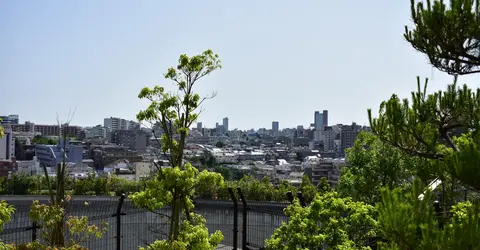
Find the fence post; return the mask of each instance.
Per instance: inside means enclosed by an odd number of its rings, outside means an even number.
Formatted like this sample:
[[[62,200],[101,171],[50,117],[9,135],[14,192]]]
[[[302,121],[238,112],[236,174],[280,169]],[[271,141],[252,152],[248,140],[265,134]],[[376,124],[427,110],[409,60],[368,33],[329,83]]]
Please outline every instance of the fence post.
[[[247,209],[247,204],[244,196],[242,192],[240,187],[237,187],[237,191],[239,195],[242,202],[243,207],[242,214],[242,218],[243,222],[242,227],[242,249],[245,250],[247,249]]]
[[[292,203],[293,203],[294,199],[293,195],[291,191],[288,191],[286,194],[286,196],[289,202]]]
[[[297,192],[297,196],[299,200],[302,207],[306,207],[305,199],[304,198],[302,192],[298,191],[300,192]]]
[[[119,201],[116,213],[116,248],[117,250],[121,250],[121,214],[122,216],[121,209],[125,198],[125,194],[124,193],[120,196]]]
[[[233,202],[234,207],[233,208],[234,213],[233,230],[233,250],[237,250],[238,244],[238,205],[237,200],[234,193],[233,189],[230,187],[229,186],[228,190],[230,194],[231,198]]]
[[[37,224],[38,223],[34,222],[32,224],[32,242],[35,241],[36,241],[37,237]]]

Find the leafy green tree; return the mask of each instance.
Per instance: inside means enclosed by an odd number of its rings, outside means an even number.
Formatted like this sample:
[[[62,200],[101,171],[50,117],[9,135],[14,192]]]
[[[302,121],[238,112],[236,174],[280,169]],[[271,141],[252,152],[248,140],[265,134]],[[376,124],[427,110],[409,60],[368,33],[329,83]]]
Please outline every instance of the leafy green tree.
[[[223,182],[222,176],[218,173],[200,172],[189,163],[184,160],[184,148],[189,129],[197,119],[198,115],[197,110],[206,98],[202,98],[192,91],[198,80],[208,75],[215,70],[221,68],[219,57],[210,50],[206,50],[202,54],[190,57],[184,54],[180,56],[177,67],[168,69],[165,78],[173,81],[179,91],[178,93],[168,93],[164,87],[158,86],[142,89],[138,98],[150,100],[150,104],[145,110],[138,112],[137,119],[141,122],[147,122],[160,125],[164,132],[161,137],[162,152],[170,152],[168,158],[173,168],[164,168],[157,166],[157,174],[153,180],[147,181],[145,190],[129,196],[131,200],[139,206],[152,211],[170,205],[171,211],[168,238],[164,240],[157,240],[148,249],[215,249],[218,243],[224,238],[220,231],[208,236],[208,230],[205,226],[205,220],[192,212],[193,208],[192,198],[195,194],[195,188],[199,186],[221,186]]]
[[[33,202],[29,215],[30,219],[42,226],[42,240],[33,242],[27,245],[27,249],[77,249],[81,246],[74,236],[78,236],[77,232],[81,234],[86,233],[85,237],[95,236],[99,237],[103,234],[104,230],[95,225],[89,225],[87,217],[70,216],[66,218],[66,207],[72,198],[66,194],[66,189],[69,179],[67,176],[67,134],[63,133],[63,140],[62,151],[63,153],[62,162],[57,165],[56,170],[56,176],[53,180],[48,173],[46,166],[43,166],[45,180],[48,191],[49,199],[49,204],[41,204],[37,201]],[[67,130],[69,123],[68,121],[62,127],[63,131]],[[66,232],[74,234],[67,238]]]
[[[374,135],[370,133],[362,131],[358,135],[354,145],[346,151],[348,166],[343,168],[341,174],[339,183],[335,189],[343,196],[349,196],[358,201],[362,201],[371,204],[381,201],[381,188],[385,187],[392,188],[409,185],[411,176],[421,176],[425,184],[437,177],[432,175],[432,168],[430,163],[426,160],[416,157],[412,157],[398,149],[388,144],[384,143]]]
[[[273,184],[267,179],[261,181],[249,175],[245,175],[241,180],[236,183],[237,186],[241,188],[242,192],[247,200],[272,200],[275,195],[273,190],[274,190]]]
[[[11,216],[15,210],[14,207],[13,207],[4,201],[0,201],[0,232],[4,231],[3,230],[4,223],[10,221],[11,217]],[[5,250],[13,249],[13,247],[7,245],[0,241],[0,249],[7,249]]]
[[[223,148],[225,145],[226,144],[222,141],[217,141],[215,145],[215,146],[219,148]]]
[[[29,191],[30,179],[29,181],[30,178],[28,174],[24,173],[13,173],[7,180],[6,186],[6,190],[8,194],[21,195],[25,195],[29,194],[28,189]]]
[[[216,173],[220,173],[223,176],[224,180],[231,180],[232,178],[232,170],[230,168],[221,166],[215,166],[214,170]]]
[[[304,174],[302,177],[302,181],[299,188],[299,191],[301,191],[304,198],[307,203],[312,201],[315,196],[317,192],[317,188],[314,186],[310,180],[310,178],[308,175]]]
[[[318,192],[321,194],[323,194],[330,191],[331,189],[330,183],[329,183],[327,178],[326,177],[322,177],[317,185]]]
[[[288,223],[283,223],[280,227],[276,229],[271,237],[266,240],[266,249],[277,250],[318,249],[351,249],[370,249],[367,245],[368,239],[376,235],[375,207],[359,202],[355,202],[350,198],[343,198],[334,192],[328,192],[322,195],[317,195],[310,205],[304,208],[299,203],[297,199],[284,211],[289,218]]]

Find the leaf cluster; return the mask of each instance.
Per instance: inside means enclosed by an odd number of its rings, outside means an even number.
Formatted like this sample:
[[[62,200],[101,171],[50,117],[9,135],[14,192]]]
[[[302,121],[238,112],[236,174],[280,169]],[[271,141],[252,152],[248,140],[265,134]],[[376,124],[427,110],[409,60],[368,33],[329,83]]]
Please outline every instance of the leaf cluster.
[[[69,216],[65,218],[65,209],[61,206],[55,204],[51,205],[43,204],[36,200],[32,203],[29,215],[31,220],[41,226],[42,237],[43,241],[35,241],[26,245],[27,249],[50,249],[50,247],[57,247],[55,239],[59,224],[66,226],[66,235],[64,237],[70,240],[63,246],[57,246],[61,249],[79,249],[81,243],[85,242],[92,238],[100,238],[106,231],[108,227],[106,222],[103,223],[102,227],[93,224],[89,224],[88,217],[84,216],[80,217],[76,216]],[[66,202],[69,202],[70,197],[66,197]]]
[[[413,29],[409,29],[406,25],[404,37],[416,50],[428,56],[430,63],[436,68],[449,74],[460,75],[475,73],[480,72],[480,6],[478,0],[450,0],[448,7],[443,0],[436,1],[427,0],[425,4],[422,0],[415,4],[415,0],[411,0],[411,16],[415,26]]]
[[[284,250],[303,249],[370,249],[367,245],[368,239],[375,236],[376,232],[375,208],[370,205],[354,201],[350,198],[342,198],[335,192],[328,192],[321,195],[317,195],[309,206],[303,208],[296,199],[293,204],[286,208],[285,213],[289,218],[289,222],[283,222],[281,226],[275,230],[271,238],[266,240],[266,249]]]

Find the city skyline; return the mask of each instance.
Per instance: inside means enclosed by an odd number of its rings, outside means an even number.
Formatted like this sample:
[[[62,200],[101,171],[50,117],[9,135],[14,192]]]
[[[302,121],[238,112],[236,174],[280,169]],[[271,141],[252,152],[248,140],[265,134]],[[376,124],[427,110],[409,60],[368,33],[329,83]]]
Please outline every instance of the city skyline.
[[[96,124],[82,125],[69,122],[71,126],[78,126],[86,128],[100,126],[105,127],[129,127],[132,122],[140,124],[135,120],[130,120],[120,117],[114,117],[110,116],[103,119],[103,122]],[[191,125],[191,129],[196,128],[215,128],[220,125],[224,127],[227,131],[236,129],[246,131],[252,129],[258,130],[259,129],[268,129],[268,126],[255,127],[247,128],[229,128],[229,118],[225,116],[222,120],[222,125],[216,122],[215,126],[206,126],[203,122],[199,121]],[[4,117],[2,123],[9,124],[11,119],[14,118],[14,124],[19,124],[32,123],[38,125],[54,125],[57,123],[37,123],[34,121],[26,119],[22,120],[20,114],[0,114],[0,118]],[[317,121],[317,116],[320,111],[314,111],[314,118],[310,124],[308,125],[299,124],[295,126],[287,127],[282,127],[280,120],[272,121],[272,124],[276,122],[276,126],[279,130],[288,129],[294,129],[300,127],[309,129],[310,127],[314,130],[322,129],[316,125]],[[321,122],[323,127],[341,124],[342,123],[336,123],[328,124],[328,110],[323,110],[320,117]],[[342,125],[350,125],[350,123]],[[113,126],[112,123],[117,124]],[[121,124],[122,121],[125,125]],[[119,120],[114,122],[113,120]],[[353,124],[356,121],[352,121]],[[368,126],[367,124],[362,126]],[[273,130],[273,126],[271,129]]]
[[[368,126],[367,109],[372,108],[375,115],[380,103],[395,93],[402,98],[409,97],[411,90],[416,88],[416,77],[430,77],[429,91],[436,91],[452,81],[451,77],[434,70],[420,53],[415,53],[402,37],[405,25],[410,24],[410,6],[408,1],[357,1],[329,2],[307,1],[300,5],[292,1],[268,1],[236,3],[212,1],[188,3],[147,1],[133,6],[125,1],[90,1],[79,3],[51,1],[34,2],[4,1],[0,3],[0,32],[5,35],[0,47],[0,81],[2,85],[1,114],[17,114],[39,124],[56,124],[57,112],[62,120],[67,118],[69,110],[77,108],[72,123],[82,126],[100,124],[103,118],[113,116],[134,121],[138,111],[144,109],[149,103],[136,98],[142,87],[158,84],[174,91],[174,85],[165,81],[162,75],[171,66],[175,66],[180,54],[195,55],[209,48],[219,55],[223,63],[222,69],[199,81],[197,91],[201,96],[216,91],[218,95],[204,104],[199,120],[206,126],[211,127],[224,116],[230,117],[229,127],[242,129],[268,127],[272,121],[278,120],[281,127],[293,127],[310,124],[313,110],[329,110],[329,123],[349,124],[353,121]],[[479,86],[479,76],[460,76],[460,83],[473,82],[472,87]],[[168,25],[180,11],[185,14],[175,26]],[[197,23],[201,30],[186,24]],[[186,27],[180,31],[177,26]],[[172,39],[165,39],[165,34]]]

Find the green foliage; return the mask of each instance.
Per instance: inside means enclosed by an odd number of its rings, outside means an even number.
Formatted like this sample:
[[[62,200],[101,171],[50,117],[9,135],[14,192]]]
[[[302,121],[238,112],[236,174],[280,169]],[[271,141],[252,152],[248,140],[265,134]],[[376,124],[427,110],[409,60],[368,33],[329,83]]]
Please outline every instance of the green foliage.
[[[432,65],[438,69],[446,72],[450,74],[467,74],[480,72],[479,68],[480,64],[479,52],[480,46],[479,40],[480,34],[480,24],[479,3],[475,0],[449,0],[450,4],[448,7],[443,1],[436,1],[426,0],[426,7],[422,0],[416,4],[414,0],[411,0],[411,16],[415,26],[412,30],[405,26],[405,32],[404,37],[415,49],[422,53],[427,55]]]
[[[58,144],[58,140],[45,137],[41,136],[42,135],[38,135],[34,137],[31,142],[33,144],[53,145],[57,145]]]
[[[317,186],[318,192],[321,194],[323,194],[330,191],[331,189],[330,183],[329,183],[327,178],[326,177],[322,177],[319,182]]]
[[[124,193],[131,193],[139,191],[142,187],[142,183],[137,181],[132,181],[124,179],[115,175],[112,175],[109,182],[107,177],[97,177],[93,174],[90,174],[87,179],[78,179],[74,180],[71,178],[65,178],[65,192],[77,195],[95,195],[99,196],[106,195],[108,196],[113,195],[118,196]],[[21,195],[49,195],[50,193],[48,184],[45,177],[41,175],[33,175],[31,176],[24,173],[14,173],[8,180],[4,181],[5,178],[0,178],[0,194]],[[56,187],[57,185],[55,180],[51,180],[50,184],[53,189],[53,193],[56,194]]]
[[[475,156],[475,150],[477,146],[470,144],[469,151],[462,152],[452,137],[452,133],[459,129],[472,132],[463,136],[472,136],[471,143],[478,143],[477,137],[480,126],[480,88],[475,93],[465,85],[461,88],[456,88],[456,84],[449,85],[446,91],[440,91],[436,93],[427,95],[425,88],[422,92],[419,83],[418,91],[412,93],[412,106],[407,99],[401,101],[394,94],[391,99],[381,104],[379,118],[372,118],[369,110],[370,121],[373,132],[382,140],[414,156],[439,160],[443,163],[446,158],[451,158],[453,154],[466,160],[455,160],[454,163],[461,164],[471,157]],[[474,186],[465,178],[465,174],[455,172],[454,170],[467,169],[471,168],[478,169],[478,161],[475,165],[449,166],[440,170],[439,175],[443,177],[444,173],[457,176],[462,183],[470,185],[479,190],[480,186]],[[480,177],[480,171],[470,170],[475,173]]]
[[[255,178],[251,176],[244,176],[241,180],[235,183],[237,187],[240,187],[246,199],[251,200],[276,200],[280,197],[281,201],[286,199],[286,193],[281,194],[277,192],[273,185],[270,181],[259,181]],[[231,186],[234,187],[236,186]]]
[[[299,188],[299,191],[301,191],[304,198],[307,203],[311,202],[315,196],[317,192],[317,188],[311,183],[310,178],[308,175],[304,174],[302,177],[302,181]]]
[[[160,169],[161,173],[156,176],[154,180],[147,181],[145,190],[132,194],[129,198],[137,205],[152,211],[162,208],[172,203],[175,193],[184,193],[186,197],[193,197],[196,187],[200,190],[211,193],[213,189],[223,184],[223,178],[218,174],[209,172],[205,170],[199,173],[197,169],[193,167],[190,163],[186,163],[183,171],[179,167],[169,168],[164,168]],[[193,209],[193,204],[190,199],[186,199],[184,204],[188,209]]]
[[[0,201],[0,232],[4,231],[3,230],[4,223],[10,221],[12,213],[16,210],[11,206],[4,201]],[[0,249],[3,249],[8,250],[13,249],[13,247],[5,244],[1,241],[0,242]]]
[[[2,138],[4,134],[4,130],[3,126],[0,125],[0,138]],[[0,123],[3,121],[0,117]]]
[[[86,216],[79,217],[77,216],[70,216],[66,218],[64,223],[64,209],[62,206],[41,204],[37,201],[34,201],[31,207],[31,210],[29,216],[31,220],[42,226],[42,241],[35,241],[26,245],[26,249],[50,249],[58,244],[57,237],[59,225],[65,225],[69,236],[67,241],[63,246],[59,246],[60,249],[81,249],[80,244],[94,238],[100,238],[107,229],[107,222],[103,223],[102,227],[95,225],[90,225]],[[70,197],[66,196],[66,202],[70,202]]]
[[[230,168],[219,166],[215,166],[214,171],[214,172],[219,173],[223,176],[224,180],[231,180],[232,178],[233,172]]]
[[[222,141],[217,141],[215,145],[215,146],[219,148],[223,148],[225,145],[226,144]]]
[[[453,139],[458,149],[458,151],[451,150],[446,159],[445,160],[446,165],[449,166],[449,171],[453,176],[453,178],[461,180],[465,186],[473,187],[478,190],[480,190],[480,144],[480,134],[475,135],[472,133],[466,133],[459,137]]]
[[[414,156],[439,160],[439,175],[443,181],[451,176],[453,188],[456,178],[463,184],[479,190],[480,184],[471,180],[480,177],[479,163],[473,160],[479,157],[478,148],[478,137],[480,126],[480,88],[475,91],[466,86],[458,87],[456,83],[458,74],[477,73],[479,64],[478,44],[479,26],[479,6],[478,1],[468,0],[452,0],[448,9],[443,1],[435,1],[433,6],[429,0],[425,9],[424,3],[411,1],[412,17],[415,26],[412,31],[406,30],[405,38],[417,50],[427,55],[434,67],[455,75],[454,84],[448,85],[447,90],[426,95],[427,81],[422,89],[419,79],[417,92],[412,92],[411,103],[408,99],[401,100],[395,95],[381,104],[378,118],[373,118],[369,109],[369,117],[373,132],[382,140]],[[462,139],[469,145],[462,148],[457,145],[460,141],[454,139],[451,135],[466,131],[471,139]]]
[[[402,190],[398,189],[390,190],[386,189],[382,191],[382,202],[378,204],[378,227],[380,236],[385,240],[380,244],[379,249],[415,249],[430,250],[444,249],[448,250],[461,249],[478,249],[477,241],[480,236],[480,207],[472,205],[470,202],[458,203],[452,207],[450,219],[434,211],[433,200],[433,195],[429,190],[423,191],[423,186],[419,180],[416,180],[411,191],[404,194]],[[424,194],[423,199],[419,199],[420,194]],[[444,223],[443,227],[439,226]]]
[[[7,193],[10,194],[25,195],[29,193],[30,183],[30,177],[28,174],[24,173],[16,173],[9,176],[11,177],[7,179],[6,186],[6,191],[11,193]]]
[[[220,188],[216,189],[216,193],[212,193],[208,190],[204,191],[201,189],[196,190],[204,195],[200,196],[204,198],[215,196],[216,194],[216,198],[223,200],[230,200],[230,195],[228,191],[228,187],[232,187],[235,191],[237,187],[240,187],[244,196],[247,200],[268,201],[286,201],[287,199],[286,193],[291,191],[294,195],[299,189],[289,184],[287,181],[283,180],[277,185],[273,185],[268,178],[263,178],[261,182],[257,179],[249,175],[244,175],[240,180],[236,181],[229,181],[224,183]]]
[[[158,86],[151,88],[143,88],[138,96],[141,99],[146,99],[150,101],[150,105],[144,110],[140,111],[137,115],[137,119],[141,122],[146,121],[152,124],[159,124],[163,130],[161,137],[162,151],[170,153],[168,158],[173,168],[163,168],[156,166],[159,170],[155,178],[146,182],[146,189],[128,197],[136,204],[151,211],[168,205],[171,207],[170,226],[167,240],[154,242],[152,249],[214,249],[218,243],[220,232],[216,233],[209,237],[203,219],[199,219],[199,215],[192,215],[193,204],[191,198],[200,192],[195,191],[196,186],[205,191],[222,185],[223,179],[220,174],[204,171],[200,172],[189,163],[184,162],[184,148],[189,129],[197,119],[198,115],[197,110],[205,99],[194,93],[193,88],[197,81],[217,69],[221,68],[219,57],[211,50],[207,50],[201,54],[190,57],[184,54],[180,56],[177,67],[168,69],[165,78],[173,81],[178,89],[177,93],[166,92],[164,87]]]
[[[370,133],[361,131],[358,135],[353,147],[346,150],[348,166],[343,168],[336,190],[343,196],[349,196],[358,201],[362,201],[371,204],[381,201],[381,188],[386,187],[391,188],[408,186],[410,183],[409,178],[414,175],[421,176],[424,182],[426,183],[433,179],[432,172],[434,171],[428,161],[417,157],[411,157],[398,149],[388,144],[384,143],[374,135]]]
[[[191,221],[183,221],[181,227],[180,233],[178,239],[174,241],[160,240],[156,241],[148,247],[148,249],[159,250],[214,250],[218,244],[222,241],[224,237],[220,231],[217,231],[209,236],[208,230],[205,225],[206,222],[204,218],[196,214],[192,213],[191,216]],[[139,248],[142,250],[147,250],[144,248]]]
[[[49,205],[41,204],[37,201],[33,202],[30,212],[30,218],[34,221],[42,225],[42,240],[33,242],[27,245],[27,249],[49,249],[53,248],[68,249],[76,249],[80,248],[78,241],[75,241],[75,236],[78,236],[76,230],[82,228],[81,233],[85,233],[85,236],[77,238],[77,240],[90,237],[92,235],[98,236],[103,232],[93,225],[88,227],[87,218],[71,217],[66,218],[65,207],[69,204],[70,196],[66,195],[68,186],[73,184],[67,176],[67,144],[63,143],[62,147],[63,157],[63,161],[57,165],[55,178],[53,180],[48,173],[46,166],[43,166],[44,174],[44,179],[49,197]],[[64,129],[63,137],[63,141],[67,142],[67,133],[65,133],[69,124],[67,123],[62,125],[62,129]],[[72,237],[66,237],[68,232]]]
[[[0,233],[3,229],[4,223],[10,221],[11,217],[11,215],[15,210],[13,207],[4,201],[0,201]]]
[[[266,249],[278,250],[311,249],[324,249],[325,244],[328,249],[371,249],[365,246],[368,239],[376,235],[376,229],[375,210],[373,206],[359,202],[355,202],[350,198],[341,198],[336,192],[328,192],[322,195],[317,195],[309,207],[302,208],[297,200],[285,210],[286,215],[289,216],[289,223],[284,222],[280,227],[276,229],[271,238],[266,240]]]

